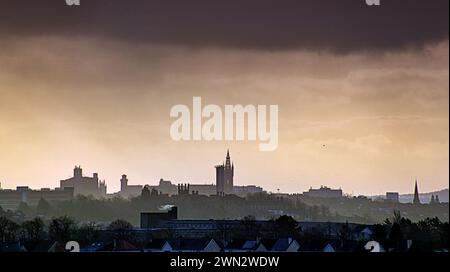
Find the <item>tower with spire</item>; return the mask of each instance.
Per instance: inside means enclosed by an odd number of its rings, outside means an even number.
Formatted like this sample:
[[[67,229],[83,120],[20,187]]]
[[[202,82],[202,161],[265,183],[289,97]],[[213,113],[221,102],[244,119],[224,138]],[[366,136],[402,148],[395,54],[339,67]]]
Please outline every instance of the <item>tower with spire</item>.
[[[232,194],[233,193],[234,181],[234,165],[231,161],[229,150],[227,150],[226,160],[222,165],[218,165],[214,168],[216,168],[216,186],[217,194],[220,195]]]
[[[414,195],[413,204],[421,204],[419,196],[418,187],[417,178],[415,181],[415,186]]]

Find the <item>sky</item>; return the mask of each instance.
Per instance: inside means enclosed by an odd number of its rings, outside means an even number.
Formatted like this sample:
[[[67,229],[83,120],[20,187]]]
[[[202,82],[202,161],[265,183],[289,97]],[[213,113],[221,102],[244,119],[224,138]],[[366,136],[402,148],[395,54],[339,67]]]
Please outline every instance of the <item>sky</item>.
[[[0,168],[0,181],[4,189],[24,185],[35,188],[59,186],[59,180],[71,177],[74,165],[81,165],[86,176],[96,172],[107,182],[109,193],[119,190],[121,174],[128,174],[129,184],[156,184],[162,178],[178,183],[214,184],[215,174],[214,165],[222,163],[228,147],[235,166],[235,185],[254,184],[271,191],[300,192],[323,185],[341,189],[350,194],[383,194],[387,191],[413,192],[415,178],[419,179],[419,190],[425,192],[449,187],[449,73],[448,0],[424,1],[412,0],[382,1],[381,7],[368,7],[363,0],[336,1],[316,0],[293,1],[249,0],[244,2],[228,0],[156,1],[81,0],[81,7],[68,7],[63,0],[0,0]],[[279,146],[274,152],[260,152],[256,141],[176,142],[171,139],[169,130],[173,120],[169,115],[172,106],[178,104],[191,105],[193,96],[201,96],[204,104],[250,104],[279,105]]]

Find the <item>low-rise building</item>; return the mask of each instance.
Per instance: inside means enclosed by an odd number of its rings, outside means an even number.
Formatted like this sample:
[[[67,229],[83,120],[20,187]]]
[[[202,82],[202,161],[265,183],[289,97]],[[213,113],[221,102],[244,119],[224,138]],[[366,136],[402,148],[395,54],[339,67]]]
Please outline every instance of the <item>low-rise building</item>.
[[[122,175],[120,182],[121,186],[121,191],[120,189],[119,195],[124,198],[128,198],[140,196],[142,191],[143,187],[142,185],[129,185],[127,175]]]
[[[324,186],[322,186],[318,189],[314,189],[310,188],[309,191],[303,193],[304,197],[305,196],[316,198],[341,198],[343,195],[342,189],[332,189],[328,187]]]
[[[399,201],[399,193],[397,192],[386,192],[386,201],[392,202],[394,203],[398,203]]]
[[[69,188],[73,188],[74,192],[74,196],[81,195],[88,196],[92,196],[98,198],[106,197],[106,190],[107,190],[105,181],[100,181],[97,173],[93,173],[93,177],[87,177],[83,176],[82,169],[80,166],[75,166],[73,173],[73,177],[65,180],[60,181],[60,189]]]
[[[40,200],[43,199],[51,203],[52,202],[67,201],[73,199],[74,193],[73,188],[66,188],[62,189],[58,188],[53,190],[46,188],[39,190],[33,190],[26,186],[19,186],[14,190],[0,190],[0,206],[5,210],[15,210],[19,207],[20,203],[25,203],[30,206],[37,206]]]

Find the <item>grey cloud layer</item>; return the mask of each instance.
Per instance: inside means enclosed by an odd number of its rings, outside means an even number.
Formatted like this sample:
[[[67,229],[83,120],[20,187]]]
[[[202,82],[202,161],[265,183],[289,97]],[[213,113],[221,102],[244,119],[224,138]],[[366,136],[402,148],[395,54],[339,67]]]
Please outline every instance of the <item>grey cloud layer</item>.
[[[410,191],[413,174],[424,178],[423,189],[430,191],[448,185],[448,41],[419,50],[406,50],[394,53],[337,55],[306,51],[265,52],[230,49],[213,49],[191,50],[182,46],[136,45],[132,43],[103,39],[52,37],[30,37],[13,41],[0,39],[0,161],[3,184],[9,188],[20,182],[37,188],[57,186],[59,178],[68,174],[75,163],[83,165],[88,172],[99,171],[107,180],[109,188],[118,189],[117,177],[125,172],[137,183],[153,183],[163,177],[176,181],[190,180],[212,182],[214,178],[213,164],[226,146],[235,151],[239,169],[239,180],[243,183],[254,183],[270,190],[281,188],[290,191],[300,191],[325,184],[363,193],[389,190]],[[209,142],[173,142],[168,135],[170,125],[169,110],[175,104],[191,104],[193,95],[200,95],[204,104],[280,104],[280,145],[277,151],[268,155],[260,154],[253,143]],[[269,165],[256,177],[253,170],[262,165]],[[186,161],[180,152],[198,159]]]
[[[0,36],[50,35],[106,37],[139,43],[163,43],[199,47],[225,47],[268,50],[305,49],[326,50],[345,53],[357,50],[392,50],[410,47],[420,47],[428,43],[448,39],[449,0],[383,0],[381,7],[367,7],[364,0],[348,0],[344,1],[326,0],[248,0],[244,1],[230,0],[97,0],[82,1],[81,7],[67,7],[64,0],[0,0]]]

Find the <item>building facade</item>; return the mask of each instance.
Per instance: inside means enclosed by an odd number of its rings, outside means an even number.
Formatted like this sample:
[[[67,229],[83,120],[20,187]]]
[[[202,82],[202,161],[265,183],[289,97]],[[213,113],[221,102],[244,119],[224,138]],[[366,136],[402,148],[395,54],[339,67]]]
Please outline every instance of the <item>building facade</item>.
[[[250,194],[260,193],[264,192],[263,188],[258,186],[252,185],[247,185],[243,186],[234,186],[233,189],[234,194],[240,196],[246,196]]]
[[[106,197],[106,185],[105,181],[100,181],[97,173],[93,173],[93,177],[87,177],[83,176],[82,169],[80,166],[76,166],[73,173],[73,177],[65,180],[60,181],[60,189],[69,188],[74,188],[74,196],[81,195],[88,196],[92,196],[98,198]]]
[[[140,215],[140,227],[144,229],[160,227],[161,222],[163,222],[175,220],[178,218],[178,212],[177,207],[171,207],[168,211],[148,212],[142,212]]]
[[[121,191],[120,189],[119,195],[124,198],[128,198],[140,196],[142,191],[143,187],[142,185],[128,185],[128,180],[127,175],[122,175],[120,182],[121,186]]]
[[[51,203],[53,202],[66,201],[73,199],[74,193],[73,188],[58,189],[53,190],[46,188],[39,190],[33,190],[26,186],[19,186],[14,190],[0,190],[0,206],[5,210],[15,210],[19,207],[20,203],[25,203],[30,206],[36,207],[41,199],[43,199]]]
[[[386,199],[388,202],[399,203],[399,193],[397,192],[387,192],[386,195]]]
[[[216,166],[216,190],[218,195],[223,195],[232,194],[234,193],[233,189],[234,177],[234,166],[231,162],[229,151],[227,151],[226,160],[224,164]]]
[[[310,188],[309,191],[303,193],[304,197],[305,196],[316,198],[341,198],[343,195],[343,193],[341,189],[332,189],[325,186],[322,186],[318,189],[314,189]]]

